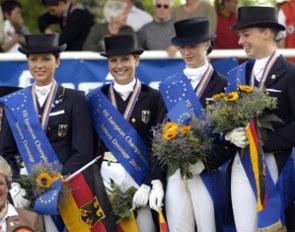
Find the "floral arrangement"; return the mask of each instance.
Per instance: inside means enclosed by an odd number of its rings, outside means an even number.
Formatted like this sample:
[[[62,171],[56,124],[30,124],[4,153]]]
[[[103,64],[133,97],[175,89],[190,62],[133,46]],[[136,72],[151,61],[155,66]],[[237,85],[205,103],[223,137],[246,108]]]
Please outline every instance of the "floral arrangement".
[[[210,130],[206,121],[200,118],[192,117],[189,122],[182,126],[178,125],[177,123],[164,121],[163,123],[153,128],[153,135],[154,133],[152,148],[153,155],[158,157],[161,165],[167,167],[167,172],[168,176],[173,175],[179,168],[183,178],[188,179],[192,178],[192,174],[189,170],[189,165],[197,162],[198,161],[203,160],[210,154],[213,147],[213,138],[209,136]]]
[[[111,186],[112,188],[111,193],[109,196],[113,211],[118,220],[125,219],[131,219],[131,215],[132,201],[134,195],[137,189],[135,187],[131,187],[124,192],[122,192],[119,186],[120,185],[115,184],[113,180],[111,180]]]
[[[59,179],[62,179],[62,182],[64,182],[64,178],[61,174],[62,166],[56,162],[52,163],[43,163],[43,162],[33,166],[30,173],[26,176],[22,176],[18,181],[22,187],[23,188],[25,189],[27,193],[25,197],[26,198],[31,201],[31,209],[32,207],[33,209],[35,200],[41,196],[42,195],[48,192],[52,186],[53,183]],[[62,198],[71,190],[67,189],[66,185],[63,185],[63,187],[59,195],[59,200],[60,202],[64,201],[60,198]]]
[[[257,117],[258,121],[258,126],[261,128],[265,128],[272,129],[272,121],[281,121],[278,117],[273,114],[265,114],[265,110],[272,110],[276,108],[276,103],[275,99],[271,97],[264,91],[259,89],[244,85],[239,85],[237,91],[228,93],[229,94],[222,93],[215,95],[212,98],[213,102],[207,106],[205,110],[207,119],[209,123],[213,129],[213,133],[224,134],[238,127],[247,127],[252,119]]]

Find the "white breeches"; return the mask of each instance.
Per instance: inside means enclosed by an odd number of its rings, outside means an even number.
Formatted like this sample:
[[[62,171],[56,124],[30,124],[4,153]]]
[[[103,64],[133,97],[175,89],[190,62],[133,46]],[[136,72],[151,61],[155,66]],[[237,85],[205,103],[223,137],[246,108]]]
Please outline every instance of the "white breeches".
[[[234,161],[232,166],[231,181],[231,193],[233,210],[236,227],[238,232],[257,232],[257,202],[253,191],[243,166],[240,159],[238,152],[235,156]],[[265,153],[265,160],[269,170],[272,180],[276,183],[278,179],[278,170],[273,154],[269,153]]]
[[[168,226],[170,232],[195,232],[195,222],[197,226],[198,232],[215,232],[216,230],[215,226],[214,207],[212,199],[203,182],[200,175],[194,175],[192,179],[191,179],[186,182],[182,179],[180,174],[180,170],[176,170],[178,171],[172,176],[168,178],[165,200],[165,206]]]
[[[138,184],[137,184],[129,174],[123,167],[120,163],[108,163],[107,161],[103,161],[102,164],[101,169],[101,173],[105,187],[108,189],[111,189],[111,184],[110,179],[112,179],[116,184],[120,186],[121,191],[125,192],[127,189],[133,186],[137,188],[139,188]],[[152,232],[156,231],[156,229],[153,220],[150,208],[148,206],[137,210],[137,215],[136,219],[140,232]]]

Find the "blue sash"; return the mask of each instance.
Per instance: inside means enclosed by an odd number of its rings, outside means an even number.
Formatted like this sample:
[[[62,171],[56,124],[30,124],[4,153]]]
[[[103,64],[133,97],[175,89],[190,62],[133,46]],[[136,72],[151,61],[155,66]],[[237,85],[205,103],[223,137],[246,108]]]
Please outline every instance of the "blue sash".
[[[27,87],[4,97],[0,98],[0,102],[4,105],[7,118],[16,143],[21,156],[27,170],[30,173],[33,166],[37,164],[59,162],[58,158],[41,126],[41,125],[37,116],[35,107],[33,103],[31,87]],[[57,206],[58,193],[61,189],[61,181],[56,181],[49,192],[39,197],[35,202],[35,211],[42,214],[58,215]],[[46,196],[51,201],[43,201]]]
[[[167,79],[160,83],[159,88],[159,90],[165,103],[166,107],[168,111],[172,110],[175,105],[180,101],[183,101],[186,106],[190,111],[195,113],[196,116],[200,116],[202,112],[202,106],[191,85],[191,84],[186,76],[181,72],[174,75],[167,78]]]
[[[178,118],[183,115],[187,114],[184,109],[182,113],[181,110],[185,107],[181,107],[180,101],[182,101],[190,111],[194,113],[197,117],[201,117],[203,112],[202,110],[203,108],[199,100],[199,98],[195,93],[193,89],[191,84],[187,78],[183,73],[176,73],[178,74],[169,77],[164,81],[160,84],[159,89],[166,106],[169,112],[168,114],[179,114],[169,116],[169,118]],[[214,207],[224,231],[233,232],[231,231],[236,231],[234,226],[230,225],[226,225],[225,221],[225,205],[224,196],[220,192],[221,189],[225,189],[225,172],[217,171],[209,174],[203,173],[200,175],[210,195],[212,200],[214,203]]]
[[[119,111],[113,107],[111,103],[102,92],[100,87],[87,94],[86,98],[89,104],[93,121],[96,131],[104,143],[125,169],[133,178],[139,186],[142,184],[149,171],[149,151],[135,129],[127,122]]]
[[[281,219],[281,201],[280,194],[275,185],[272,179],[270,174],[266,163],[265,162],[266,178],[266,200],[264,203],[264,209],[258,213],[258,228],[267,228],[275,225],[281,222],[280,217]],[[256,199],[257,199],[257,190],[256,188],[254,174],[252,170],[251,161],[249,151],[248,149],[244,149],[245,153],[241,158],[241,161],[250,183]]]
[[[247,65],[252,63],[255,61],[253,60],[248,60],[242,64],[232,69],[228,72],[228,85],[226,88],[225,92],[227,93],[237,91],[238,84],[239,85],[247,85],[246,82],[246,69]]]
[[[58,160],[58,159],[45,133],[42,129],[36,113],[32,98],[31,87],[28,87],[1,98],[0,101],[5,106],[5,112],[15,140],[21,156],[29,173],[33,165],[43,162],[46,163],[51,163]]]

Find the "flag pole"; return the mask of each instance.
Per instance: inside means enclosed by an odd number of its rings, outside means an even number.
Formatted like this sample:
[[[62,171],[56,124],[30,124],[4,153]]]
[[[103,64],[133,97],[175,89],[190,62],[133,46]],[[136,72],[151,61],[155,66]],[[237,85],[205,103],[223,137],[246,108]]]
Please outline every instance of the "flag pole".
[[[79,169],[75,172],[65,179],[65,182],[67,182],[83,171],[96,162],[97,162],[97,160],[101,158],[101,154],[100,156],[98,156],[94,159],[85,165],[83,167]]]

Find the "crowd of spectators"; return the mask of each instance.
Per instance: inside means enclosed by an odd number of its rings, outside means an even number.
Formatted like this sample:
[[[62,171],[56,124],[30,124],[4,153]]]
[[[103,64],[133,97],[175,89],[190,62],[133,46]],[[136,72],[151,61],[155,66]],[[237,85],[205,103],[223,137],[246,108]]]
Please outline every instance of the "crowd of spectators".
[[[215,34],[215,49],[239,49],[237,32],[229,29],[237,22],[237,8],[239,4],[239,0],[214,0],[214,7],[204,0],[186,0],[184,4],[179,6],[173,6],[173,0],[152,0],[153,16],[147,12],[143,3],[139,0],[109,0],[105,2],[98,0],[82,0],[81,4],[71,0],[41,0],[42,4],[47,8],[47,13],[38,16],[38,23],[39,31],[43,33],[54,33],[56,28],[50,26],[55,23],[61,28],[57,30],[61,33],[60,43],[67,43],[67,51],[92,51],[99,52],[104,51],[103,42],[104,37],[109,35],[126,34],[136,34],[138,37],[138,41],[142,48],[146,50],[166,50],[169,56],[175,56],[177,49],[170,42],[171,38],[175,36],[173,28],[174,22],[184,19],[198,17],[207,17],[210,23],[209,28],[210,33]],[[2,0],[1,4],[2,8],[2,12],[0,12],[0,48],[2,52],[17,52],[17,47],[23,43],[23,35],[29,33],[22,17],[21,12],[21,4],[16,0]],[[283,25],[287,25],[287,29],[285,37],[279,45],[281,47],[292,47],[292,34],[294,30],[294,24],[288,13],[292,8],[294,4],[294,0],[280,6],[279,16],[279,20]]]

